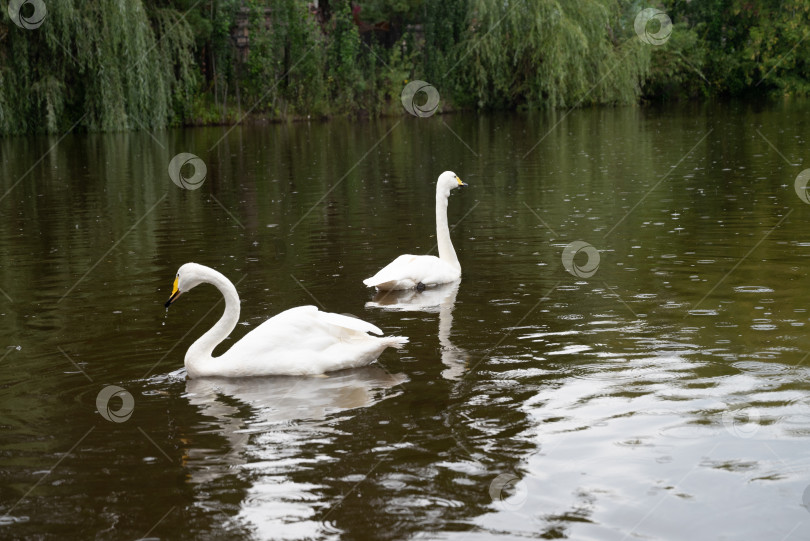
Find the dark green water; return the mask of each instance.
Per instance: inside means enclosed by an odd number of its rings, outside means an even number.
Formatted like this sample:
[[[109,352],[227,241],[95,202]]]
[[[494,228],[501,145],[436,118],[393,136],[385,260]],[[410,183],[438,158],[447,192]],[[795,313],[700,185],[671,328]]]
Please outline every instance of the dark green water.
[[[810,528],[810,358],[808,269],[810,265],[810,209],[793,187],[809,153],[810,103],[761,106],[727,105],[587,110],[529,117],[464,115],[259,127],[1,140],[0,152],[0,538],[317,539],[806,539]],[[264,378],[247,381],[184,380],[183,352],[220,314],[219,294],[210,285],[198,288],[164,311],[176,269],[188,260],[213,266],[237,283],[243,309],[236,338],[283,308],[316,303],[331,311],[355,314],[411,341],[402,351],[387,350],[376,365],[323,378]],[[361,282],[400,253],[427,253],[435,244],[434,179],[448,168],[471,186],[450,196],[449,220],[464,276],[458,289],[439,292],[441,307],[403,310],[365,306],[375,296]],[[168,163],[179,152],[195,153],[207,164],[207,176],[198,190],[182,190],[168,178]],[[576,277],[564,267],[565,248],[577,240],[595,247],[599,263],[591,277]],[[112,384],[132,396],[131,418],[106,420],[97,410],[97,397]],[[586,253],[579,253],[572,264],[587,269]]]

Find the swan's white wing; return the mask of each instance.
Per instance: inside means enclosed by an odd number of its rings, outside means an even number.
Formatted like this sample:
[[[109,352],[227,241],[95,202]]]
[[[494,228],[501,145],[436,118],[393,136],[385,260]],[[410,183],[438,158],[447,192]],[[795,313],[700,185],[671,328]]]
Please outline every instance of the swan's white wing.
[[[265,354],[275,350],[289,351],[303,348],[310,351],[321,351],[338,342],[358,333],[370,333],[383,334],[379,328],[358,318],[320,311],[316,306],[308,305],[286,310],[272,317],[248,333],[231,348],[241,355]]]
[[[316,306],[302,306],[287,310],[269,319],[251,331],[218,358],[216,372],[204,373],[199,375],[224,375],[228,377],[237,377],[261,375],[308,375],[366,365],[374,361],[386,347],[401,347],[408,339],[400,336],[381,337],[369,336],[366,332],[383,333],[376,326],[353,317],[319,311]]]
[[[349,329],[360,332],[382,335],[383,331],[374,325],[361,319],[355,317],[339,314],[327,312],[322,312],[318,311],[317,314],[319,318],[328,323],[342,328]]]
[[[314,306],[300,306],[282,312],[272,317],[253,329],[235,343],[227,353],[240,358],[252,358],[279,350],[292,349],[305,341],[315,347],[323,347],[323,334],[320,328],[313,329],[312,323],[317,320],[318,309]]]
[[[274,325],[283,323],[289,326],[294,325],[302,329],[308,336],[318,331],[325,332],[336,337],[348,330],[364,333],[383,334],[382,330],[370,323],[355,317],[334,313],[320,311],[316,306],[308,305],[290,309],[278,314],[261,325],[267,325],[275,320]]]
[[[371,277],[363,281],[368,286],[372,286],[392,281],[399,280],[405,277],[404,270],[408,268],[412,261],[420,256],[405,254],[398,257]]]
[[[406,254],[398,257],[374,276],[363,281],[368,286],[376,286],[383,289],[405,289],[414,287],[419,283],[429,286],[453,281],[459,278],[460,274],[459,270],[435,256],[427,255],[416,255]]]

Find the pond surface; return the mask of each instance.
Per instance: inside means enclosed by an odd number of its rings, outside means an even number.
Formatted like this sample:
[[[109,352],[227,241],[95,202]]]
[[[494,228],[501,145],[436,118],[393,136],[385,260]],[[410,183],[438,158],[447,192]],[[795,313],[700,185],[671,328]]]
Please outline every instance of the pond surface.
[[[810,208],[793,187],[809,156],[810,102],[755,106],[735,104],[562,111],[531,116],[464,115],[157,132],[8,139],[0,141],[0,538],[319,539],[807,539],[810,534],[810,226]],[[165,311],[177,267],[189,260],[215,267],[236,283],[243,303],[236,339],[280,310],[308,303],[364,318],[389,333],[411,337],[405,348],[385,351],[376,364],[322,378],[259,378],[251,380],[186,380],[182,367],[186,348],[219,317],[223,306],[214,287],[200,286]],[[464,275],[459,286],[377,301],[362,281],[401,253],[428,253],[435,247],[434,188],[437,175],[450,168],[470,185],[451,194],[448,219]],[[193,189],[181,189],[168,178],[169,161],[183,151],[205,162],[207,177]]]

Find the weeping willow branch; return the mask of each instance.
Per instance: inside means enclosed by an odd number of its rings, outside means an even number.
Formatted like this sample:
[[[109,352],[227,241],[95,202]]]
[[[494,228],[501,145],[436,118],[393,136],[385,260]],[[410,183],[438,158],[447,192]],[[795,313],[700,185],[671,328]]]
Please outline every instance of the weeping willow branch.
[[[47,17],[39,28],[28,30],[8,23],[0,32],[8,31],[0,47],[0,133],[58,132],[85,114],[84,127],[91,130],[110,131],[147,127],[153,129],[163,127],[182,116],[184,104],[197,82],[192,53],[194,44],[192,32],[180,14],[172,9],[156,9],[148,14],[141,0],[81,2],[74,0],[48,3]]]
[[[474,94],[465,98],[476,107],[515,108],[567,107],[583,104],[624,104],[636,102],[640,96],[642,83],[649,71],[650,52],[628,28],[623,3],[615,0],[585,0],[581,2],[569,2],[554,0],[510,0],[499,2],[484,0],[471,0],[466,36],[449,52],[462,60],[451,76],[457,79],[459,88],[474,89]]]

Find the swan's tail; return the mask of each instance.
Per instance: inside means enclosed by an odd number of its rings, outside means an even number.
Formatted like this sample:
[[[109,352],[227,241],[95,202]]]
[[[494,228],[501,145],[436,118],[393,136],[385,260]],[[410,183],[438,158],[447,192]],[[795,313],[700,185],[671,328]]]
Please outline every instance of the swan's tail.
[[[391,347],[399,349],[405,344],[409,342],[409,338],[402,336],[390,336],[381,338],[386,347]]]
[[[365,280],[362,282],[368,287],[375,287],[377,291],[387,291],[409,289],[416,286],[411,282],[403,281],[395,279],[387,280],[377,280],[373,277]]]

